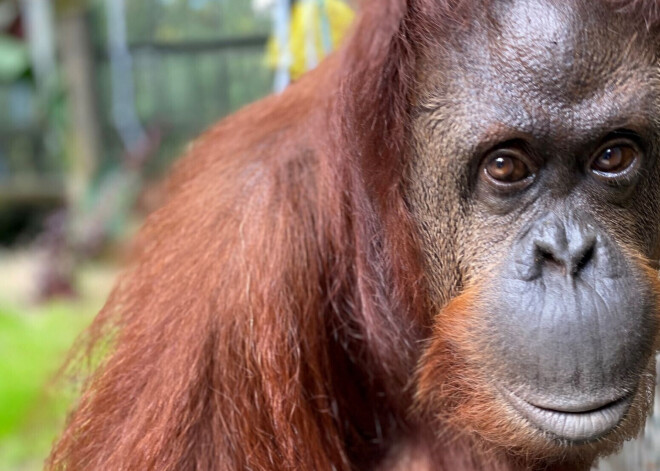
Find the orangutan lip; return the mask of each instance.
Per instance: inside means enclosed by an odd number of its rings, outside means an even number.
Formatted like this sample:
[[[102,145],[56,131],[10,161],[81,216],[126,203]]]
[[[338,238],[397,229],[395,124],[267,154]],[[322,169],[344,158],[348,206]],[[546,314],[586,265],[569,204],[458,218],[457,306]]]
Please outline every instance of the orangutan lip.
[[[543,431],[550,433],[559,438],[578,442],[594,440],[606,434],[619,424],[628,410],[632,401],[633,395],[628,395],[613,401],[587,404],[580,406],[575,406],[550,408],[544,405],[543,407],[533,404],[508,391],[501,391],[514,409],[536,427]]]

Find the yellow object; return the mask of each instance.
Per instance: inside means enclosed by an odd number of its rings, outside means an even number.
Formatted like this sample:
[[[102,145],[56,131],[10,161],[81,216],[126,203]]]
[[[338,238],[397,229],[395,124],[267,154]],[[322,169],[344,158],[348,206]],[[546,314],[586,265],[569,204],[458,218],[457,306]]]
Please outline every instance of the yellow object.
[[[289,45],[290,75],[293,80],[297,79],[307,71],[313,68],[333,49],[341,42],[352,22],[354,17],[354,11],[342,0],[301,0],[292,8]],[[276,68],[281,65],[283,51],[282,51],[275,38],[271,38],[267,48],[267,59],[269,67]]]

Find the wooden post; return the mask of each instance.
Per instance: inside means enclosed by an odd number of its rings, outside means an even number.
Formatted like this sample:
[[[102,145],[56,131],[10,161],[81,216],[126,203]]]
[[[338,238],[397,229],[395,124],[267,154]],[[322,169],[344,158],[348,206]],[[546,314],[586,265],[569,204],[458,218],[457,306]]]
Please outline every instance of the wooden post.
[[[83,9],[73,9],[63,13],[58,20],[58,31],[60,52],[71,110],[72,128],[72,151],[70,196],[72,201],[80,201],[96,171],[100,159],[101,139],[101,129],[96,92],[93,54],[89,30],[88,17]]]

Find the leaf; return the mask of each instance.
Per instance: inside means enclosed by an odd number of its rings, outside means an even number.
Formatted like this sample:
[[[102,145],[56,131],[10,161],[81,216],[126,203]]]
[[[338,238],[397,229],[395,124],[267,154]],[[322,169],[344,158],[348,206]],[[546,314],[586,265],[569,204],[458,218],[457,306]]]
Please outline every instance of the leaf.
[[[22,42],[7,36],[0,36],[0,81],[10,82],[16,80],[28,70],[30,66],[29,56],[26,44]]]

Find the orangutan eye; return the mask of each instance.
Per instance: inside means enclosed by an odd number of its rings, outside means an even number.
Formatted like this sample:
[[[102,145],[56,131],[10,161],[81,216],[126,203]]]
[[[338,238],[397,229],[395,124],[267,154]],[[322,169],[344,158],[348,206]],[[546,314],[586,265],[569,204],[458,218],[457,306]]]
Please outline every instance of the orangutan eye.
[[[482,176],[483,180],[502,189],[516,190],[528,185],[533,181],[534,171],[530,166],[529,161],[519,151],[506,149],[496,151],[486,159],[483,165]]]
[[[591,163],[591,170],[601,177],[611,179],[619,177],[635,164],[639,154],[638,148],[631,143],[619,143],[621,144],[611,145],[603,150],[599,151]]]

